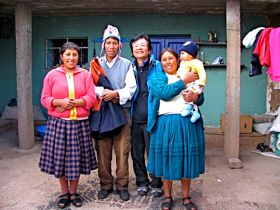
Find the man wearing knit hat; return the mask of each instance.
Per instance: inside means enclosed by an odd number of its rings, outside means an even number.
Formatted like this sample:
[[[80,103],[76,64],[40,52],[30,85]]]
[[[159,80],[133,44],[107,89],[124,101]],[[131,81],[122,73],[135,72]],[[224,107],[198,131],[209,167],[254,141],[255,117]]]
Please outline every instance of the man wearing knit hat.
[[[199,74],[198,75],[199,79],[191,83],[187,84],[187,90],[194,92],[199,94],[203,92],[203,88],[206,84],[206,72],[203,64],[200,60],[196,58],[198,53],[198,49],[196,44],[193,40],[189,39],[181,46],[180,51],[180,58],[181,62],[179,68],[177,72],[178,77],[180,78],[184,77],[187,72],[191,72]],[[200,116],[197,107],[194,103],[186,103],[181,113],[182,116],[192,115],[190,120],[194,123]]]
[[[120,34],[117,28],[111,25],[108,25],[106,29],[104,31],[102,42],[102,46],[101,46],[102,48],[100,53],[100,57],[101,57],[105,46],[104,47],[106,39],[110,37],[112,38],[116,38],[119,44],[119,49],[118,53],[120,53],[120,51],[121,47],[122,47]]]
[[[128,161],[131,144],[130,129],[130,120],[129,111],[131,104],[131,100],[136,89],[136,82],[131,64],[129,60],[120,56],[121,42],[120,33],[116,27],[108,25],[104,32],[103,37],[102,49],[100,54],[101,56],[104,49],[105,55],[99,58],[99,62],[105,73],[113,89],[111,90],[101,87],[97,87],[97,92],[104,101],[111,101],[114,103],[119,103],[124,108],[128,123],[122,127],[119,134],[96,140],[96,146],[98,161],[98,173],[100,180],[101,189],[98,193],[98,199],[105,199],[109,194],[113,192],[114,184],[115,182],[115,187],[120,197],[124,201],[129,200],[130,196],[128,191],[129,177],[129,170]],[[113,147],[116,155],[116,177],[114,181],[111,171],[111,166]]]

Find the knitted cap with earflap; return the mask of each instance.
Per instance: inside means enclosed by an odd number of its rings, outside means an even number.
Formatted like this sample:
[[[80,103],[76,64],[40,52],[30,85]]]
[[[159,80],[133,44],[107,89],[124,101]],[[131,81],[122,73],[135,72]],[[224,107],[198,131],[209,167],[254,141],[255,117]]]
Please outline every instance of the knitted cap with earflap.
[[[119,29],[111,25],[108,25],[106,29],[104,30],[102,42],[102,48],[100,54],[100,58],[102,54],[102,52],[103,52],[106,39],[111,37],[113,38],[117,38],[119,42],[119,53],[120,55],[120,51],[122,47],[120,34],[118,30]]]
[[[196,44],[193,40],[189,40],[187,41],[181,46],[180,51],[182,51],[186,52],[192,56],[193,58],[197,58],[196,57],[198,53],[198,48]]]

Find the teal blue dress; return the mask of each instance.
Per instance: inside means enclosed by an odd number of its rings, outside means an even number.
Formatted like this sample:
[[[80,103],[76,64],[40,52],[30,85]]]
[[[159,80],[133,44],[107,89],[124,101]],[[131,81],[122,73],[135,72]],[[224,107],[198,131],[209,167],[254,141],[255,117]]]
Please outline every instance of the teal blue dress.
[[[205,172],[205,143],[203,122],[202,117],[193,124],[190,120],[190,116],[183,117],[179,114],[173,114],[157,115],[160,100],[170,100],[184,89],[186,87],[181,80],[171,84],[167,84],[168,80],[164,72],[160,72],[153,75],[148,85],[149,90],[151,97],[149,101],[149,113],[147,130],[151,133],[149,157],[148,160],[148,171],[166,180],[194,179]],[[199,107],[204,101],[204,96],[202,93],[196,103]]]

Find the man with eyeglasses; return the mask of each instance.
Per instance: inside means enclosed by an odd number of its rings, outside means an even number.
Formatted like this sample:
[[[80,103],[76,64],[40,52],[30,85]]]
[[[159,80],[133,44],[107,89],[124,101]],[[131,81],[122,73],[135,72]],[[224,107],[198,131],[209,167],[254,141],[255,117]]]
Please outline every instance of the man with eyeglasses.
[[[132,131],[131,129],[132,141],[132,146],[131,153],[133,162],[133,166],[136,178],[137,191],[139,195],[143,196],[147,195],[149,190],[149,185],[152,188],[151,193],[154,197],[160,197],[162,194],[162,181],[160,177],[156,177],[152,174],[150,174],[151,182],[149,179],[146,166],[145,155],[145,150],[148,156],[149,152],[150,135],[146,130],[148,114],[148,99],[149,93],[147,83],[152,74],[157,71],[162,71],[161,65],[159,61],[155,60],[152,54],[152,45],[150,39],[147,35],[143,34],[137,34],[130,42],[130,46],[131,50],[134,60],[132,64],[137,84],[137,88],[132,100],[131,113]]]

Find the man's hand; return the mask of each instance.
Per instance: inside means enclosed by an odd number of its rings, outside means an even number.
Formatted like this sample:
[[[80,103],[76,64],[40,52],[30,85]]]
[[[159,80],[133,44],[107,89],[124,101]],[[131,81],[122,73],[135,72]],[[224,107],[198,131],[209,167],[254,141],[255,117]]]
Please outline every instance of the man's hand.
[[[111,101],[116,104],[119,103],[119,97],[117,97],[111,100]]]
[[[102,94],[102,99],[105,101],[111,101],[115,103],[116,102],[119,100],[119,96],[118,92],[114,90],[104,89],[103,93]]]

